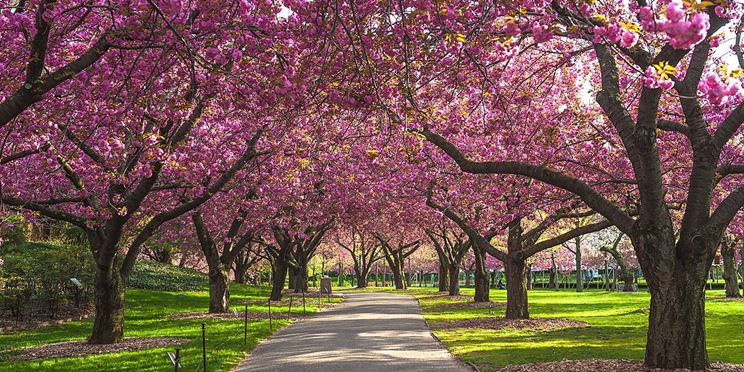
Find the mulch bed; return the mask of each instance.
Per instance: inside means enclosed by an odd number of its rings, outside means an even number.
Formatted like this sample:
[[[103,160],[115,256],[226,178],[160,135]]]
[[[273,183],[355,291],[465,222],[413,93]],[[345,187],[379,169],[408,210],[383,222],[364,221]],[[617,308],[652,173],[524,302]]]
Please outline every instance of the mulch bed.
[[[484,309],[501,308],[506,306],[506,304],[501,302],[477,302],[469,301],[467,302],[457,302],[438,305],[437,307],[452,309]]]
[[[94,306],[88,306],[78,309],[73,306],[67,306],[62,308],[54,319],[50,319],[46,314],[39,314],[27,315],[25,319],[20,320],[13,317],[8,313],[3,314],[0,318],[0,333],[5,334],[28,330],[33,330],[63,324],[67,322],[83,320],[90,318],[94,315]]]
[[[733,302],[740,301],[744,301],[744,297],[737,297],[733,298],[725,297],[717,297],[709,299],[709,301],[718,302],[728,302],[735,301]]]
[[[146,338],[125,338],[122,342],[114,344],[100,345],[89,344],[84,341],[69,341],[42,345],[9,351],[0,356],[4,359],[12,361],[19,361],[41,359],[82,356],[122,352],[125,351],[136,351],[153,348],[182,345],[191,341],[189,339],[181,338],[151,337]]]
[[[573,361],[567,360],[555,362],[526,364],[508,366],[498,370],[501,372],[530,372],[534,371],[547,372],[574,372],[597,371],[629,372],[644,371],[663,371],[660,369],[645,369],[642,361],[634,360],[600,360],[593,359],[589,360],[579,360]],[[706,371],[734,372],[739,372],[744,371],[744,365],[739,365],[719,363],[711,363],[711,367]],[[675,372],[690,371],[686,369],[676,369]]]
[[[233,312],[225,313],[215,313],[195,312],[191,312],[168,314],[166,318],[180,320],[198,320],[216,319],[231,320],[240,320],[244,319],[245,311],[241,312],[238,312],[238,317],[236,318]],[[269,317],[268,312],[260,312],[248,311],[248,320],[255,320],[268,319]],[[278,314],[274,313],[272,317],[276,318]]]
[[[432,327],[441,329],[462,328],[473,328],[499,330],[508,328],[513,329],[527,329],[545,331],[551,331],[569,328],[584,327],[588,327],[590,323],[579,321],[560,318],[542,318],[520,319],[508,319],[501,317],[481,317],[477,318],[447,321],[431,323]]]
[[[443,298],[455,300],[468,300],[472,301],[473,297],[472,296],[456,295],[450,295],[446,292],[437,292],[437,294],[422,296],[419,298],[424,299]]]
[[[233,312],[225,313],[214,313],[196,312],[176,313],[167,315],[167,318],[179,320],[243,320],[245,312],[240,310],[238,313],[238,318],[236,318]],[[248,311],[248,320],[261,320],[270,318],[268,312]],[[291,318],[303,317],[313,315],[310,313],[303,314],[301,311],[301,302],[299,307],[295,307],[296,303],[292,305],[294,310],[291,314]],[[277,319],[286,318],[287,312],[285,311],[272,312],[272,318]],[[312,304],[313,306],[317,306],[317,304]],[[308,308],[311,304],[307,304]]]

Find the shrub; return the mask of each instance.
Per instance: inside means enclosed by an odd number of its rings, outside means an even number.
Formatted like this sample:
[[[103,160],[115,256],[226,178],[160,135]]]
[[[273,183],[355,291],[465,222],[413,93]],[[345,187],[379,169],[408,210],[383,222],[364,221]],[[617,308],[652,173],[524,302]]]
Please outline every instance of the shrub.
[[[3,289],[0,298],[4,308],[9,308],[14,316],[21,317],[29,310],[29,305],[33,303],[43,308],[45,313],[54,318],[62,306],[73,300],[80,306],[84,299],[89,298],[92,290],[94,265],[87,247],[77,245],[33,242],[24,244],[6,252],[2,255],[3,267],[1,285]],[[69,280],[75,276],[83,285],[83,289],[79,290]]]
[[[133,270],[129,279],[129,287],[135,288],[176,292],[177,291],[192,291],[203,290],[208,284],[208,280],[205,274],[195,270],[161,263],[148,260],[139,260],[135,265]]]

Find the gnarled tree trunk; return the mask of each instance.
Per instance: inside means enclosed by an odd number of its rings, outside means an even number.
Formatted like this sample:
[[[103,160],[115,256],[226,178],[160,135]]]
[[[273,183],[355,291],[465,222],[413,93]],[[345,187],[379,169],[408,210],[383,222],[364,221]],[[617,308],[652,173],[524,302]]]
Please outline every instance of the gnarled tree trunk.
[[[271,266],[272,271],[271,274],[272,288],[271,293],[269,299],[273,301],[277,301],[281,300],[284,287],[287,275],[288,268],[286,263],[279,260],[275,260]]]
[[[736,298],[741,297],[739,291],[738,276],[735,258],[735,245],[733,244],[733,240],[729,240],[724,238],[721,243],[721,253],[723,260],[724,271],[723,275],[725,283],[725,289],[726,297],[731,298]]]
[[[229,280],[228,278],[229,268],[220,265],[214,268],[210,267],[208,276],[209,280],[209,294],[210,298],[209,313],[225,313],[229,311]]]
[[[447,276],[449,280],[448,293],[450,296],[454,296],[459,295],[460,291],[459,281],[460,269],[459,264],[457,265],[449,265]]]
[[[111,265],[106,266],[99,263],[96,269],[94,282],[95,284],[95,315],[92,333],[88,341],[93,344],[109,344],[119,342],[123,340],[124,328],[124,295],[125,281]]]
[[[489,274],[486,264],[485,250],[481,249],[476,245],[473,245],[473,249],[475,257],[475,287],[474,302],[490,302],[490,297]]]
[[[507,300],[506,319],[529,319],[528,304],[527,277],[526,272],[527,267],[524,261],[520,260],[510,260],[505,263],[505,268],[507,280],[506,288],[507,292]]]

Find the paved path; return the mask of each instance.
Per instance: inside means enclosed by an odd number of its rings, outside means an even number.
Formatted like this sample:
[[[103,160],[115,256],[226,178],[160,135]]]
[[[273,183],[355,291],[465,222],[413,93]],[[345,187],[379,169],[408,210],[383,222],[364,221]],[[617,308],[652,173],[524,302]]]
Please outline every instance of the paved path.
[[[447,371],[464,372],[472,369],[457,361],[432,336],[422,317],[417,301],[412,296],[383,293],[347,293],[342,304],[285,328],[258,346],[237,368],[238,372],[275,371],[303,372],[362,371]]]

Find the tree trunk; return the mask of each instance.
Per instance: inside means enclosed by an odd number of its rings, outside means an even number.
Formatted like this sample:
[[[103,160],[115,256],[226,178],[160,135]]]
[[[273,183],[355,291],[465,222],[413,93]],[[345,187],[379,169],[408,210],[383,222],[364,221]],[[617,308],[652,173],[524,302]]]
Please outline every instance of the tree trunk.
[[[87,341],[92,344],[110,344],[122,341],[124,332],[124,280],[112,266],[102,265],[98,263],[95,275],[95,315],[93,328],[91,337]]]
[[[294,268],[291,270],[294,277],[294,286],[293,288],[295,293],[307,292],[308,288],[308,283],[307,266],[300,266],[302,267]]]
[[[474,245],[475,263],[475,287],[474,302],[490,302],[490,297],[489,274],[486,264],[485,250],[477,249]]]
[[[677,273],[671,278],[661,285],[648,283],[651,290],[651,303],[645,361],[645,366],[649,368],[663,368],[667,369],[682,368],[690,368],[694,370],[704,370],[707,366],[707,357],[705,333],[704,298],[704,291],[705,281],[697,279],[694,280],[683,273]]]
[[[228,273],[228,268],[223,266],[218,266],[216,267],[210,268],[208,278],[209,276],[209,294],[210,298],[209,313],[225,313],[229,311],[229,296]]]
[[[726,297],[731,298],[737,298],[742,296],[739,293],[739,289],[735,256],[735,246],[722,241],[721,246],[721,253],[723,260],[724,271],[723,275],[725,282],[725,289]]]
[[[282,297],[282,293],[287,275],[287,265],[283,262],[279,262],[279,260],[275,261],[272,266],[271,278],[272,284],[272,290],[270,296],[270,300],[275,301],[279,301]]]
[[[395,288],[400,290],[405,289],[403,278],[403,276],[400,269],[392,268],[391,267],[392,274],[393,272],[393,276],[395,287]]]
[[[449,295],[452,296],[459,295],[460,291],[459,284],[459,278],[460,270],[459,265],[455,264],[450,266],[447,275],[449,279],[449,285],[448,287],[449,291]]]
[[[448,291],[448,270],[446,266],[440,261],[438,277],[438,288],[439,292],[443,292]]]
[[[358,272],[356,276],[357,276],[357,288],[361,289],[366,288],[367,288],[368,282],[368,274],[369,276],[368,270],[366,271]]]
[[[465,287],[468,288],[471,286],[471,275],[470,271],[466,270],[464,271],[465,281]]]
[[[519,260],[510,260],[504,263],[506,267],[507,285],[506,284],[507,294],[507,300],[506,319],[529,319],[528,306],[527,281],[525,261]]]

